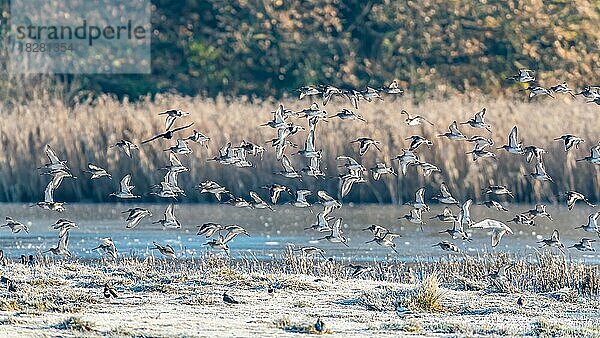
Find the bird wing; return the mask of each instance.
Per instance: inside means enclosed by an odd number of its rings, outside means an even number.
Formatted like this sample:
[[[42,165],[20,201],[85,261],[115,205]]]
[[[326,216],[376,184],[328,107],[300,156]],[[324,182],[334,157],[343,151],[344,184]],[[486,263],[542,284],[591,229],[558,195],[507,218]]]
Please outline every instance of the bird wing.
[[[53,195],[55,187],[53,181],[50,181],[46,187],[44,193],[44,202],[50,203],[54,202],[53,197]]]
[[[462,205],[461,211],[463,212],[463,216],[465,219],[469,219],[470,217],[470,213],[469,209],[472,202],[471,198]]]
[[[103,171],[104,169],[94,164],[90,163],[88,163],[88,167],[90,170],[97,171]]]
[[[305,145],[305,150],[308,151],[315,151],[315,134],[314,129],[311,129],[309,132]]]
[[[58,164],[61,162],[50,145],[46,145],[45,151],[48,158],[50,160],[51,164]]]
[[[285,119],[283,114],[284,110],[284,107],[281,103],[278,108],[275,112],[274,116],[274,120],[275,124],[280,124],[285,122]]]
[[[320,164],[320,160],[319,157],[311,157],[310,160],[309,168],[315,171],[319,171]]]
[[[323,217],[327,217],[333,210],[334,207],[332,206],[324,206],[323,213],[322,211]]]
[[[552,234],[551,236],[551,240],[557,242],[560,240],[560,236],[558,230],[555,229]]]
[[[418,189],[415,195],[415,202],[419,204],[425,204],[424,196],[424,192],[425,188],[423,187],[419,189]]]
[[[595,224],[597,227],[597,220],[600,215],[600,212],[595,212],[597,213],[590,214],[588,217],[588,226],[593,227]]]
[[[453,230],[458,231],[461,233],[464,233],[464,227],[463,222],[454,222],[453,225]]]
[[[327,201],[331,201],[335,200],[326,192],[327,191],[321,190],[317,192],[317,195],[323,199],[323,200],[327,202]]]
[[[173,204],[169,204],[166,209],[164,214],[166,222],[175,222],[177,221],[175,216],[174,213],[174,206]]]
[[[536,165],[536,173],[540,175],[547,175],[544,165],[544,164],[540,159]]]
[[[509,229],[506,231],[510,231],[511,234],[513,232],[512,231],[507,225],[502,222],[495,220],[490,219],[486,219],[484,220],[476,223],[471,226],[472,228],[493,229]]]
[[[183,149],[188,148],[187,145],[187,143],[182,139],[177,139],[176,147],[178,148],[182,148]]]
[[[342,226],[342,218],[338,218],[335,222],[332,228],[332,236],[336,238],[340,238],[343,233]]]
[[[581,240],[581,244],[583,244],[585,246],[591,246],[592,243],[596,241],[593,239],[586,238],[582,238]]]
[[[443,216],[446,217],[450,217],[454,216],[453,213],[451,209],[447,207],[446,206],[443,210]]]
[[[492,247],[496,247],[499,243],[501,239],[507,231],[505,228],[494,228],[492,232],[491,239],[491,243]]]
[[[169,159],[171,166],[182,166],[182,164],[175,154],[171,152],[170,154],[169,152]]]
[[[219,244],[225,244],[227,243],[237,236],[237,233],[230,231],[228,231],[224,238],[221,234],[216,241],[221,243]]]
[[[166,117],[165,124],[165,130],[167,131],[172,127],[174,123],[177,118],[177,116],[173,115],[169,115]]]
[[[131,189],[134,188],[130,186],[131,174],[128,174],[124,176],[120,182],[120,191],[124,193],[131,193]]]
[[[259,204],[264,202],[256,192],[252,191],[250,191],[249,194],[254,201]]]
[[[396,238],[400,236],[399,234],[389,232],[388,230],[383,237],[384,240],[391,242]]]
[[[58,173],[54,175],[52,179],[52,183],[54,187],[54,189],[57,189],[60,185],[62,182],[65,175],[60,173]]]
[[[174,132],[185,129],[190,127],[195,123],[193,122],[189,124],[184,126],[173,129],[172,132]]]
[[[228,155],[229,149],[231,146],[231,142],[228,142],[227,144],[219,149],[219,153],[221,157],[224,157]]]
[[[347,156],[338,156],[337,159],[344,159],[348,161],[350,165],[354,166],[358,166],[359,164],[356,160],[351,157]]]
[[[291,163],[287,156],[285,155],[283,155],[282,158],[282,165],[285,171],[288,172],[295,172],[295,170],[291,164]]]
[[[353,176],[349,177],[348,177],[342,180],[341,192],[341,196],[342,198],[346,196],[350,191],[352,187],[352,186],[358,179],[357,177]]]
[[[486,110],[484,107],[483,109],[475,114],[474,119],[476,123],[484,123],[484,116],[486,112]]]
[[[441,183],[440,186],[440,192],[442,196],[442,197],[446,198],[451,197],[451,195],[448,189],[446,184],[445,183]]]
[[[59,239],[58,245],[58,249],[62,251],[63,250],[67,250],[68,252],[67,246],[68,248],[69,233],[70,232],[66,231],[63,236],[62,235]]]
[[[141,143],[144,144],[145,144],[152,141],[162,137],[166,134],[162,133],[157,135],[156,135],[151,138],[146,140]],[[128,145],[124,148],[129,149],[129,145]],[[128,155],[129,157],[129,154]]]
[[[599,158],[600,158],[600,145],[596,146],[591,148],[591,157],[596,159]]]
[[[517,126],[514,126],[511,131],[508,138],[508,145],[512,148],[517,147],[518,143],[517,136],[518,131]]]
[[[452,121],[454,122],[449,126],[449,131],[453,134],[461,134],[461,133],[458,128],[457,122],[456,121]]]

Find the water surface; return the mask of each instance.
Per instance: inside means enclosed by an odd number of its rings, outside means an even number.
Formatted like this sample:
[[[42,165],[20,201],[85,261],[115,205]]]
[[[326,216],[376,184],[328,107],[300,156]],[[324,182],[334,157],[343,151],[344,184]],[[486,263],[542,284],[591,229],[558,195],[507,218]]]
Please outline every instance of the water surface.
[[[37,254],[57,245],[58,235],[50,226],[60,218],[65,218],[76,222],[80,227],[70,232],[69,248],[74,256],[85,258],[99,257],[100,253],[91,249],[97,246],[101,237],[112,237],[121,254],[141,257],[158,254],[150,249],[153,241],[173,245],[181,258],[190,258],[210,249],[204,244],[208,240],[196,234],[196,226],[208,222],[242,225],[250,232],[250,237],[238,236],[229,244],[232,257],[253,256],[262,259],[280,255],[290,243],[298,246],[317,246],[326,250],[327,256],[342,259],[364,261],[391,259],[410,261],[427,257],[443,257],[449,254],[432,245],[447,239],[458,245],[462,252],[471,255],[492,251],[506,251],[523,255],[533,255],[539,250],[536,242],[543,238],[548,238],[554,229],[559,229],[563,243],[569,247],[583,237],[594,238],[598,236],[573,227],[586,223],[588,215],[597,209],[581,206],[570,211],[563,205],[548,205],[548,211],[552,214],[554,221],[538,217],[534,227],[508,223],[515,235],[504,237],[498,247],[491,249],[489,231],[471,228],[472,242],[453,240],[446,234],[438,233],[452,225],[429,219],[422,232],[417,225],[398,219],[408,212],[411,207],[390,205],[346,205],[331,215],[343,218],[350,247],[317,240],[325,235],[305,228],[316,222],[316,213],[321,209],[318,205],[313,208],[314,212],[289,206],[276,206],[276,211],[243,209],[227,205],[201,204],[177,204],[174,210],[182,225],[182,229],[163,229],[160,224],[151,223],[162,218],[166,204],[122,204],[76,204],[66,205],[66,211],[61,214],[22,204],[0,204],[0,216],[9,216],[30,226],[30,233],[12,234],[8,228],[0,228],[0,247],[8,257],[18,257],[22,254]],[[372,238],[370,232],[361,230],[372,224],[380,224],[403,236],[396,240],[398,253],[374,243],[364,243]],[[500,212],[476,205],[471,208],[474,221],[490,218],[502,221],[510,220],[515,214],[528,210],[531,205],[512,205],[509,212]],[[140,206],[151,210],[154,216],[144,219],[135,229],[125,229],[125,220],[128,215],[120,212],[134,206]],[[583,253],[570,248],[566,254],[570,259],[592,263],[600,263],[600,255],[594,252]],[[434,204],[430,213],[424,214],[424,218],[432,217],[441,211],[442,207]]]

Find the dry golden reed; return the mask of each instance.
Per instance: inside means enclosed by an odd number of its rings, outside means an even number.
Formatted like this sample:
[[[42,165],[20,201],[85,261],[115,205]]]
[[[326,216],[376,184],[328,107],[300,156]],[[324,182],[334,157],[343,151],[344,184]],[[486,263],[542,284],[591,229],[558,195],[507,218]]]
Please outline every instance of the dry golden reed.
[[[414,198],[414,191],[421,186],[427,186],[427,197],[437,192],[439,183],[446,182],[458,199],[481,197],[481,189],[490,184],[505,184],[515,193],[515,201],[555,201],[560,192],[576,190],[597,201],[600,197],[600,166],[574,160],[589,155],[589,148],[600,142],[599,106],[585,103],[582,97],[535,98],[530,103],[524,98],[472,98],[458,96],[415,103],[408,97],[392,98],[370,103],[362,101],[358,111],[368,122],[332,119],[317,126],[316,147],[323,150],[323,163],[329,178],[317,180],[309,177],[302,182],[292,182],[271,174],[281,169],[270,146],[264,143],[277,135],[274,129],[258,126],[270,119],[279,102],[268,100],[249,100],[243,97],[233,99],[192,97],[169,94],[158,95],[131,102],[104,95],[75,104],[65,104],[67,100],[52,94],[39,94],[26,102],[6,100],[0,102],[0,114],[4,122],[0,128],[0,201],[39,201],[49,178],[34,170],[46,161],[43,147],[49,143],[73,170],[78,180],[66,179],[55,195],[55,199],[69,201],[107,201],[109,193],[115,191],[122,176],[131,172],[135,192],[150,200],[150,186],[161,181],[163,172],[156,170],[168,164],[167,150],[175,141],[160,140],[140,147],[131,160],[110,146],[121,139],[128,139],[136,144],[164,130],[165,120],[157,113],[174,108],[190,111],[191,117],[176,122],[177,126],[194,121],[194,128],[211,137],[208,150],[200,145],[192,145],[193,154],[179,157],[191,170],[180,175],[180,185],[188,192],[184,201],[207,201],[213,198],[195,192],[192,187],[207,179],[215,180],[236,194],[247,198],[248,191],[273,182],[285,183],[295,188],[325,189],[334,194],[339,187],[336,155],[349,155],[359,159],[357,146],[349,142],[358,137],[371,137],[381,142],[382,152],[372,149],[360,160],[368,168],[374,166],[376,160],[390,163],[409,143],[406,138],[417,133],[435,142],[431,149],[422,148],[417,151],[421,159],[437,165],[443,172],[424,179],[418,168],[410,167],[406,176],[397,178],[391,176],[356,186],[345,200],[359,202],[400,202]],[[503,146],[512,127],[517,125],[525,146],[534,144],[549,151],[544,158],[547,170],[556,184],[533,181],[525,176],[534,170],[534,164],[525,163],[524,157],[496,150],[498,161],[483,158],[474,163],[465,153],[473,148],[470,143],[437,138],[453,120],[466,121],[483,107],[487,108],[486,119],[492,125],[494,146]],[[263,159],[249,157],[255,168],[226,167],[207,160],[217,155],[219,148],[227,143],[238,144],[243,140],[263,145],[268,149]],[[113,181],[90,181],[82,171],[88,162],[96,163],[113,174]],[[565,153],[561,142],[552,139],[568,132],[586,139],[584,145]],[[403,123],[402,109],[427,117],[436,124],[411,127]],[[331,115],[349,105],[346,99],[336,98],[324,108]],[[308,107],[311,101],[287,99],[282,102],[286,107],[297,111]],[[489,137],[488,131],[465,126],[459,127],[467,136],[480,135]],[[289,156],[297,170],[306,165],[299,155]],[[306,135],[304,131],[290,138],[302,148]],[[189,136],[190,130],[179,133],[177,137]],[[295,120],[299,124],[306,125],[306,120]]]

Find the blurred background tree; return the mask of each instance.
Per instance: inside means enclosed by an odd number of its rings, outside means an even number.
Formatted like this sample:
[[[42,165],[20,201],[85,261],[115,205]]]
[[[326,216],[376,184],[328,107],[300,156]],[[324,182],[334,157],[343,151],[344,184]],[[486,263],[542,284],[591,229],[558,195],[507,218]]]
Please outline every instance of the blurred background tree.
[[[134,98],[144,94],[171,91],[189,95],[199,94],[213,96],[223,92],[226,96],[246,95],[264,97],[270,96],[279,97],[304,84],[326,83],[361,88],[367,85],[378,86],[397,78],[417,96],[434,93],[451,94],[458,92],[498,94],[510,85],[502,79],[520,67],[536,69],[541,82],[567,81],[576,88],[596,80],[600,67],[600,0],[565,1],[441,0],[406,1],[380,0],[316,0],[312,1],[220,0],[152,0],[152,75],[122,75],[62,76],[61,80],[77,83],[77,88],[129,96]]]

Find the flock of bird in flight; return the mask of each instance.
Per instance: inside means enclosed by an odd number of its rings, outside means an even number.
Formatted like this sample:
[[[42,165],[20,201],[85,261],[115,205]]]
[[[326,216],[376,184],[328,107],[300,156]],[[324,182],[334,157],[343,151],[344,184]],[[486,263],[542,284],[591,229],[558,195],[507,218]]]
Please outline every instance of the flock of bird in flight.
[[[274,148],[277,160],[281,162],[282,170],[273,174],[302,182],[304,175],[318,178],[326,176],[321,168],[322,150],[317,149],[315,139],[318,122],[333,118],[366,122],[362,116],[350,109],[344,109],[330,116],[313,101],[309,108],[296,112],[279,105],[271,120],[261,126],[273,128],[277,135],[268,143]],[[347,172],[339,176],[339,190],[336,198],[323,189],[316,193],[323,208],[316,216],[316,222],[305,229],[323,234],[323,240],[348,246],[348,239],[344,234],[342,218],[331,216],[332,212],[342,207],[342,201],[355,184],[366,183],[369,170],[375,181],[386,175],[398,175],[392,166],[378,161],[370,170],[350,156],[338,156],[339,167]],[[470,216],[471,199],[461,202],[454,198],[443,182],[440,186],[440,194],[431,198],[446,206],[442,213],[428,218],[452,224],[452,228],[442,231],[455,239],[470,241],[472,236],[465,229],[488,229],[491,233],[491,246],[496,247],[504,235],[514,233],[507,224],[490,218],[475,223]],[[271,205],[255,191],[249,191],[251,201],[233,195],[226,188],[213,181],[205,181],[196,186],[200,193],[212,193],[220,203],[226,195],[226,203],[236,207],[273,210],[283,192],[296,197],[290,204],[298,208],[310,208],[313,204],[306,198],[313,193],[305,189],[294,191],[282,184],[273,184],[263,187],[269,191]],[[163,181],[153,187],[152,194],[161,198],[177,200],[178,195],[185,196],[185,192],[178,184],[178,174],[189,171],[176,156],[192,153],[189,142],[206,146],[210,138],[194,129],[190,136],[176,139],[176,144],[165,150],[169,152],[169,164],[159,170],[167,170]],[[389,86],[377,89],[369,87],[362,91],[338,88],[330,85],[306,86],[298,89],[299,99],[321,97],[323,106],[335,97],[346,98],[356,111],[360,101],[382,100],[385,95],[403,95],[403,91],[394,80]],[[54,195],[64,178],[75,178],[66,161],[59,158],[48,144],[45,149],[49,162],[38,168],[44,174],[52,177],[44,192],[44,200],[35,204],[44,209],[59,212],[64,211],[64,203],[55,201]],[[522,69],[508,80],[527,84],[524,90],[529,91],[529,98],[539,95],[554,97],[552,93],[567,93],[574,97],[581,95],[590,103],[600,104],[600,86],[587,86],[577,94],[564,83],[546,89],[537,83],[531,70]],[[524,147],[518,136],[518,129],[515,125],[508,136],[507,144],[499,147],[511,154],[523,156],[528,163],[536,159],[535,172],[528,174],[531,179],[543,182],[553,182],[543,163],[544,149],[532,145]],[[244,140],[238,147],[228,142],[211,161],[238,167],[252,167],[247,156],[263,157],[266,148]],[[410,146],[392,160],[399,162],[399,170],[404,176],[410,167],[421,167],[424,177],[441,171],[436,165],[421,161],[416,151],[423,146],[431,147],[434,143],[418,134],[408,138]],[[224,225],[210,222],[199,226],[197,234],[211,239],[204,245],[229,252],[228,244],[238,235],[250,235],[240,225]],[[437,135],[452,141],[466,141],[474,144],[473,150],[468,153],[474,161],[485,158],[497,159],[490,149],[494,144],[491,138],[480,136],[467,137],[459,130],[459,123],[455,120],[444,134]],[[176,134],[192,127],[193,123],[174,128],[175,122],[188,116],[188,112],[175,109],[159,113],[166,117],[165,131],[143,141],[142,145],[158,140],[171,140]],[[286,153],[287,148],[299,148],[288,137],[307,129],[292,122],[291,118],[307,118],[309,131],[303,148],[290,155],[298,155],[306,161],[306,167],[296,170]],[[425,223],[423,214],[430,210],[424,195],[425,189],[420,187],[416,192],[414,201],[406,203],[412,210],[400,219],[418,225],[422,230]],[[72,256],[68,248],[69,232],[78,226],[75,222],[60,218],[51,228],[58,230],[59,238],[57,246],[45,251],[62,256]],[[374,224],[362,230],[372,232],[372,242],[397,252],[395,240],[401,235],[381,225]],[[510,222],[522,225],[533,225],[536,217],[552,218],[545,205],[539,204],[533,209],[515,216]],[[134,194],[130,173],[121,179],[119,190],[109,195],[119,199],[134,199],[142,197]],[[150,210],[139,207],[127,209],[126,228],[134,228],[146,217],[152,217]],[[163,218],[154,222],[165,228],[181,228],[172,203],[167,206]],[[486,109],[484,108],[470,119],[460,124],[492,132],[492,127],[485,122]],[[372,148],[381,151],[378,141],[367,136],[351,141],[358,144],[360,157]],[[563,142],[566,152],[578,148],[584,139],[568,133],[555,139]],[[600,237],[599,211],[589,215],[588,223],[578,227]],[[584,195],[575,191],[568,191],[563,194],[570,211],[578,200],[595,207]],[[89,163],[86,171],[94,181],[103,177],[111,178],[111,174],[97,164]],[[117,259],[118,251],[112,239],[107,237],[95,248]],[[483,190],[487,196],[513,196],[508,186],[492,185]],[[565,246],[561,243],[558,230],[554,230],[550,238],[539,241],[543,247],[555,247],[564,252]],[[404,121],[409,127],[433,123],[423,116],[414,116],[403,110],[401,114],[406,116]],[[130,158],[139,147],[128,140],[121,140],[113,145]],[[9,227],[13,233],[29,232],[28,226],[7,216],[5,227]],[[600,165],[600,142],[591,148],[590,155],[577,160]],[[176,252],[170,245],[153,242],[154,248],[167,257],[176,258]],[[570,247],[583,251],[595,251],[592,245],[594,238],[584,238]],[[306,255],[324,255],[324,250],[314,246],[305,246],[295,249]],[[502,211],[508,211],[504,205],[491,198],[479,204]],[[449,240],[435,244],[445,251],[459,251],[458,246]],[[450,206],[460,206],[460,211],[456,216]]]

